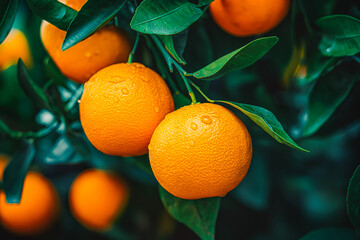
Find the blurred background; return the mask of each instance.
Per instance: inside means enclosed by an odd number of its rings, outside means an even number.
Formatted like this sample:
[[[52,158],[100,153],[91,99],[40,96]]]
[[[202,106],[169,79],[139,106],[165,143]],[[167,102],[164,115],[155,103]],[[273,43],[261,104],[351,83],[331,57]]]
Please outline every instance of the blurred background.
[[[327,227],[354,228],[347,215],[346,202],[347,186],[360,160],[360,86],[359,79],[360,55],[338,58],[330,69],[322,71],[332,58],[323,56],[318,48],[322,36],[314,22],[321,17],[332,14],[345,14],[360,19],[360,9],[357,1],[345,0],[339,1],[333,0],[293,1],[288,15],[280,25],[262,36],[279,36],[279,43],[255,64],[242,70],[230,73],[217,80],[199,84],[211,99],[222,99],[264,107],[274,113],[290,136],[310,153],[297,151],[275,141],[260,128],[239,112],[234,111],[244,122],[252,137],[254,154],[248,174],[238,187],[222,199],[214,236],[218,239],[297,239],[316,229]],[[0,226],[0,239],[199,239],[189,228],[173,219],[164,208],[159,198],[157,182],[149,170],[147,156],[132,158],[113,157],[102,154],[88,142],[79,122],[78,103],[67,115],[72,131],[61,128],[45,137],[39,139],[34,143],[35,156],[29,169],[40,171],[52,181],[61,199],[61,214],[55,225],[42,235],[31,238],[14,235]],[[76,176],[82,171],[89,168],[96,168],[116,171],[129,187],[130,195],[128,204],[112,230],[104,233],[99,233],[85,228],[75,220],[69,210],[68,197],[69,189]],[[50,79],[63,83],[52,85],[46,91],[53,101],[62,104],[72,98],[73,94],[79,86],[60,74],[42,46],[39,32],[41,19],[32,13],[25,1],[20,1],[20,7],[13,27],[23,32],[29,43],[32,63],[27,66],[31,77],[38,85],[44,87]],[[19,131],[35,131],[51,126],[54,117],[52,113],[30,101],[17,80],[17,68],[16,63],[0,71],[0,118],[12,129]],[[187,62],[186,70],[190,72],[199,68],[261,36],[242,38],[230,36],[218,27],[206,11],[203,17],[189,28],[186,47],[183,55]],[[307,131],[309,112],[323,111],[321,100],[337,98],[340,94],[343,98],[338,105],[329,109],[329,118],[314,131]],[[22,139],[16,139],[0,133],[0,154],[26,158],[25,154],[30,145]],[[157,71],[157,66],[143,37],[134,59]],[[119,15],[119,25],[124,27],[133,38],[135,34],[127,27],[131,18],[125,8]],[[353,77],[352,87],[345,91],[344,87]],[[186,96],[186,91],[180,79],[178,85]]]

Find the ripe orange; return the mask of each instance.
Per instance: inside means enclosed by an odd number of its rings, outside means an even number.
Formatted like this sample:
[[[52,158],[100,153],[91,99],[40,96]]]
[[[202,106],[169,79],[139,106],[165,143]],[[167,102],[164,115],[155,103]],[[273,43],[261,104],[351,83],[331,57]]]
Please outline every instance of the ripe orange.
[[[41,28],[41,38],[45,48],[63,74],[72,80],[82,84],[87,81],[89,77],[104,67],[120,62],[126,62],[131,49],[131,43],[125,31],[120,29],[113,25],[108,25],[95,32],[94,34],[72,47],[64,51],[60,50],[66,34],[66,32],[61,30],[47,22],[43,20]],[[62,0],[63,3],[78,11],[87,0]]]
[[[206,103],[185,106],[167,115],[154,132],[149,147],[149,155],[151,167],[156,178],[162,187],[176,197],[187,199],[196,199],[220,196],[224,196],[238,185],[246,175],[251,161],[252,153],[252,145],[251,138],[243,122],[234,114],[229,110],[219,105]]]
[[[113,223],[122,211],[124,208],[128,200],[129,192],[127,186],[120,178],[113,174],[94,169],[89,169],[79,174],[71,186],[69,197],[70,208],[75,218],[86,227],[98,231],[105,231],[110,229]]]
[[[131,156],[142,155],[148,152],[148,145],[153,132],[159,123],[162,121],[166,114],[174,110],[174,104],[171,93],[163,79],[154,71],[139,63],[120,63],[104,68],[92,76],[89,81],[85,83],[84,90],[80,104],[80,120],[86,135],[91,143],[99,150],[106,154],[122,156]]]
[[[29,46],[27,39],[21,31],[16,29],[12,29],[9,34],[6,38],[0,45],[0,71],[4,70],[11,66],[16,64],[19,58],[23,59],[22,60],[28,68],[31,68],[33,63]]]
[[[20,204],[10,204],[6,203],[5,194],[0,191],[0,223],[8,230],[20,235],[32,235],[41,233],[48,229],[55,221],[59,213],[59,202],[57,194],[54,187],[49,180],[39,173],[35,172],[28,172],[25,178]]]
[[[290,3],[290,0],[215,0],[210,5],[210,13],[217,24],[225,31],[235,36],[250,36],[264,33],[270,30],[279,24],[284,19],[288,12]]]

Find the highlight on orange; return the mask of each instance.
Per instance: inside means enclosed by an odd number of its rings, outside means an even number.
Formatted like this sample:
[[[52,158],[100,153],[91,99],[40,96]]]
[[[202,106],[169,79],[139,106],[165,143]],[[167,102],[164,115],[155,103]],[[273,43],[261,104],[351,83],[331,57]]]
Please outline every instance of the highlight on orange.
[[[59,215],[60,210],[59,199],[56,190],[50,181],[40,173],[31,171],[27,173],[24,181],[23,190],[20,203],[18,204],[7,204],[4,192],[0,192],[0,224],[6,229],[18,235],[35,235],[43,233],[51,227]]]
[[[31,53],[29,46],[28,41],[24,33],[17,29],[13,28],[5,39],[0,45],[0,72],[8,68],[13,65],[17,64],[19,58],[21,58],[25,65],[29,68],[31,68],[33,64]]]
[[[266,33],[278,25],[286,16],[289,10],[290,0],[215,0],[210,5],[210,13],[217,24],[225,31],[232,35],[244,37]]]
[[[88,169],[79,174],[74,181],[70,189],[69,200],[70,209],[74,217],[85,227],[97,231],[106,231],[110,229],[115,221],[123,211],[128,201],[129,196],[129,192],[127,184],[123,180],[113,173],[95,169]]]
[[[48,53],[62,73],[70,79],[79,83],[84,83],[95,73],[99,70],[107,66],[117,63],[127,61],[131,48],[131,42],[126,32],[113,25],[108,25],[103,27],[84,40],[72,47],[64,51],[61,48],[66,32],[43,20],[41,27],[40,33],[43,44]],[[59,1],[78,11],[85,4],[87,0],[62,0]]]

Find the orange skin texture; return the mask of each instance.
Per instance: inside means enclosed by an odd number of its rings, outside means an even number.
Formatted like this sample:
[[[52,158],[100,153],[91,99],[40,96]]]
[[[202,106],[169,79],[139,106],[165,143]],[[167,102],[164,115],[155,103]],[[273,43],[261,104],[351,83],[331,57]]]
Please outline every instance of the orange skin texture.
[[[129,191],[127,185],[118,177],[114,174],[108,173],[100,170],[90,169],[79,174],[71,186],[69,197],[70,208],[72,213],[77,220],[87,228],[98,231],[105,231],[110,229],[113,223],[123,210],[128,201],[129,195]]]
[[[174,102],[170,91],[163,79],[154,71],[139,63],[120,63],[104,68],[91,77],[89,81],[85,83],[82,97],[80,103],[80,120],[86,135],[91,143],[99,150],[105,154],[121,156],[136,156],[148,153],[148,145],[153,132],[159,123],[164,119],[165,115],[174,110]]]
[[[35,235],[46,231],[55,221],[59,214],[59,201],[57,193],[51,182],[41,174],[36,172],[28,172],[25,179],[20,204],[10,204],[6,203],[5,194],[0,191],[0,222],[5,228],[14,233],[21,235]]]
[[[260,34],[267,32],[278,25],[285,17],[289,11],[290,0],[215,0],[210,5],[210,13],[217,24],[225,31],[232,35],[245,37]]]
[[[59,29],[46,21],[43,21],[41,27],[41,38],[45,48],[62,73],[70,79],[79,83],[84,83],[95,73],[99,70],[110,65],[121,62],[126,62],[131,50],[131,43],[125,31],[120,29],[113,25],[109,25],[105,26],[84,40],[72,47],[64,51],[60,50],[66,34],[66,32]],[[60,1],[76,10],[80,10],[81,6],[87,2],[83,0],[73,1]]]
[[[196,104],[183,107],[169,114],[165,118],[156,129],[151,139],[149,147],[149,157],[152,170],[156,178],[162,187],[174,196],[185,199],[198,199],[211,197],[224,196],[238,185],[246,175],[252,158],[252,144],[250,135],[242,121],[234,114],[229,110],[219,105],[207,103]]]
[[[6,38],[0,45],[0,71],[4,70],[13,65],[16,65],[19,58],[21,58],[25,65],[29,68],[31,68],[33,64],[32,62],[32,58],[28,42],[25,36],[21,31],[16,29],[12,29],[9,34]]]

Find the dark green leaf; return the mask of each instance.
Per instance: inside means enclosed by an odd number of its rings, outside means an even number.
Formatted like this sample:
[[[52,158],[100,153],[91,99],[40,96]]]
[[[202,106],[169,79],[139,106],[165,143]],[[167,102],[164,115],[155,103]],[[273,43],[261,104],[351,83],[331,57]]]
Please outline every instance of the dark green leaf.
[[[263,38],[259,38],[236,50],[216,60],[205,67],[193,73],[189,73],[188,75],[199,79],[208,80],[213,80],[219,78],[229,72],[234,70],[238,70],[247,67],[251,65],[264,56],[278,41],[278,37],[267,37]]]
[[[99,0],[88,0],[77,14],[71,23],[68,29],[62,46],[62,50],[65,50],[75,45],[89,36],[105,24],[123,7],[127,0],[97,1]]]
[[[178,109],[184,106],[189,105],[191,104],[191,100],[189,98],[185,96],[181,93],[179,92],[175,92],[177,93],[173,94],[173,98],[175,106],[175,109]]]
[[[75,151],[79,154],[85,159],[90,159],[91,155],[91,151],[85,140],[80,133],[71,130],[67,130],[65,134],[68,142],[71,144]]]
[[[250,118],[254,122],[263,129],[271,136],[279,142],[295,149],[303,151],[308,152],[308,151],[302,148],[295,143],[285,131],[280,123],[276,118],[273,113],[263,108],[256,106],[251,105],[232,102],[230,101],[217,100],[213,101],[227,104],[232,106],[236,108],[242,112]]]
[[[309,97],[308,108],[308,119],[304,128],[303,136],[309,136],[313,134],[327,121],[337,108],[344,100],[347,97],[355,83],[359,79],[360,73],[358,70],[358,63],[354,61],[350,62],[345,62],[335,67],[333,70],[319,78],[312,90]]]
[[[57,1],[53,0],[27,0],[28,5],[29,5],[33,12],[41,18],[54,25],[60,29],[66,31],[68,28],[71,22],[75,17],[77,13],[75,10]]]
[[[347,56],[351,56],[356,54],[360,52],[360,20],[346,15],[331,15],[318,19],[316,23],[321,29],[325,34],[320,42],[319,47],[320,51],[326,56],[332,56],[336,57]]]
[[[176,50],[175,49],[173,36],[171,35],[158,35],[159,39],[163,42],[166,49],[176,61],[184,65],[186,64],[185,60],[180,56],[178,54]]]
[[[82,94],[84,89],[84,85],[80,85],[76,91],[75,91],[70,99],[67,103],[65,107],[65,111],[69,111],[74,107],[81,97]]]
[[[156,0],[144,0],[139,6],[136,11],[132,19],[130,24],[131,28],[139,32],[150,34],[169,35],[178,33],[184,30],[201,17],[203,13],[199,6],[187,0],[174,0],[170,1]],[[201,5],[205,3],[205,1],[201,1]]]
[[[45,72],[49,79],[52,79],[58,85],[60,85],[68,89],[68,88],[65,83],[67,80],[67,79],[61,72],[57,67],[53,61],[49,56],[46,56],[43,61]]]
[[[359,212],[360,206],[360,164],[355,171],[350,181],[348,188],[347,196],[346,200],[347,204],[347,212],[350,219],[353,224],[359,233],[360,229],[360,210]]]
[[[173,36],[174,47],[176,51],[179,55],[180,56],[182,56],[185,50],[185,49],[187,42],[188,37],[189,29],[187,29],[177,34],[171,36]]]
[[[44,91],[31,79],[27,70],[22,60],[20,58],[17,65],[18,75],[18,79],[21,87],[28,97],[36,104],[44,108],[50,109],[50,106],[46,95]]]
[[[27,141],[29,142],[25,142],[15,154],[7,165],[4,171],[3,176],[3,185],[4,191],[6,198],[7,203],[19,203],[21,198],[23,185],[25,177],[27,173],[29,167],[35,155],[35,148],[33,142]]]
[[[220,204],[221,199],[219,197],[213,198],[209,198],[194,200],[187,200],[175,197],[169,193],[159,185],[159,192],[161,200],[167,211],[178,221],[184,224],[191,229],[203,240],[210,240],[214,239],[215,226]]]
[[[128,157],[129,160],[143,170],[147,173],[153,176],[153,173],[150,164],[148,155],[146,153],[146,155],[130,157]]]
[[[300,239],[301,240],[341,240],[355,240],[357,239],[355,231],[353,229],[343,228],[323,228],[311,232]]]
[[[76,137],[68,136],[70,134],[61,134],[55,141],[51,146],[52,146],[48,153],[44,157],[44,161],[48,164],[75,164],[83,162],[87,160],[87,158],[91,153],[89,148],[85,141],[80,140]],[[81,154],[85,151],[89,151],[87,153]],[[84,146],[78,146],[82,144]],[[71,143],[69,138],[71,138]],[[79,141],[75,143],[74,141]]]
[[[19,0],[5,0],[0,2],[0,44],[4,41],[11,29],[15,19],[18,8],[19,2]]]

